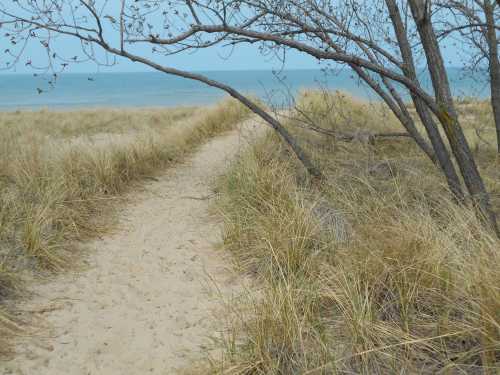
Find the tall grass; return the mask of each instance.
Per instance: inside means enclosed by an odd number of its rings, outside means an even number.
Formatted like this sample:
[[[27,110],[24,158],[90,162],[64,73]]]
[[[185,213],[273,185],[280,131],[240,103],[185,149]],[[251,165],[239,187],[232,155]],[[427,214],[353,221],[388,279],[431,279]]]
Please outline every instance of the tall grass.
[[[23,294],[23,280],[69,269],[80,254],[78,241],[98,235],[108,230],[115,203],[132,184],[145,178],[153,178],[156,172],[181,160],[198,146],[211,137],[231,129],[249,113],[234,101],[226,100],[214,107],[198,109],[193,108],[166,110],[93,110],[74,112],[17,112],[0,114],[0,129],[2,136],[0,143],[0,336],[5,337],[7,332],[21,328],[7,314],[9,304],[13,297]]]
[[[240,304],[231,306],[230,327],[223,337],[224,357],[213,366],[213,373],[236,374],[354,374],[477,373],[496,374],[500,369],[500,242],[483,228],[470,208],[458,206],[452,202],[440,174],[409,140],[380,141],[374,145],[358,142],[346,144],[322,137],[310,137],[304,145],[327,174],[328,183],[320,187],[310,184],[274,136],[268,136],[242,157],[220,182],[221,199],[219,205],[225,219],[225,242],[241,270],[256,277],[261,289],[256,293],[249,293]],[[371,131],[390,128],[386,112],[358,111],[369,104],[351,101],[343,96],[343,110],[357,113],[358,118],[343,124],[337,116],[333,122],[322,116],[323,126],[357,127],[368,123]],[[494,176],[498,160],[489,156],[489,150],[480,150],[478,156],[498,208],[498,182]],[[337,231],[317,214],[320,206],[343,217],[349,228],[348,240],[337,237]],[[302,105],[321,106],[310,92],[301,98]]]

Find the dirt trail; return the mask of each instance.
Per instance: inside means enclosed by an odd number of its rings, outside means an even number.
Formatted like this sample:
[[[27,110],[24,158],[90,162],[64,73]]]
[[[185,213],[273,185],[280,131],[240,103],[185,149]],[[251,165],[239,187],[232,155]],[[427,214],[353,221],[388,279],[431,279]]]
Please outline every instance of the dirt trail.
[[[216,336],[221,327],[214,326],[213,313],[221,307],[220,297],[210,279],[214,279],[222,295],[230,296],[241,288],[241,280],[230,272],[222,252],[216,250],[221,234],[220,222],[209,214],[211,183],[216,176],[222,173],[249,136],[263,126],[251,120],[243,124],[240,130],[211,140],[201,148],[186,162],[170,170],[156,182],[149,183],[142,192],[135,193],[133,201],[124,209],[118,230],[112,235],[89,244],[91,266],[80,274],[71,276],[67,275],[35,288],[36,297],[24,309],[38,311],[48,329],[18,345],[19,355],[8,364],[5,374],[67,375],[115,375],[172,374],[200,358],[210,342],[209,336]]]

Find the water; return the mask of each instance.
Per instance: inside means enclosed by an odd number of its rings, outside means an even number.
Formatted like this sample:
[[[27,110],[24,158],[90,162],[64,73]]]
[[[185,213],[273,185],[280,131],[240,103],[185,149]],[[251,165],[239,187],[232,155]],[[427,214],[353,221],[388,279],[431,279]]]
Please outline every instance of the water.
[[[213,104],[227,94],[198,82],[155,72],[139,73],[64,74],[58,78],[56,85],[52,89],[48,83],[49,77],[35,77],[31,75],[9,74],[0,75],[0,110],[33,109],[47,108],[52,109],[63,109],[97,107],[163,107]],[[322,87],[334,90],[342,90],[359,97],[375,99],[369,89],[361,84],[347,71],[325,75],[321,70],[289,70],[277,75],[269,71],[215,71],[202,73],[213,79],[226,83],[244,93],[250,93],[275,104],[285,105],[289,104],[291,96],[301,89]],[[458,69],[449,69],[454,95],[459,96],[470,96],[485,98],[489,96],[489,88],[486,82],[486,74],[477,74],[472,77],[466,76]],[[427,77],[423,84],[430,84]],[[38,88],[43,89],[42,93],[38,93]]]

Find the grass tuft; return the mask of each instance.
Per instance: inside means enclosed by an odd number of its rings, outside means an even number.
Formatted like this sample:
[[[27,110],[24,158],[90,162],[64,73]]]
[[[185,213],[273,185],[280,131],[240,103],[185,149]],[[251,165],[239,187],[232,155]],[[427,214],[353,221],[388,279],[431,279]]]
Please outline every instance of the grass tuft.
[[[223,340],[225,353],[222,361],[213,367],[213,372],[228,374],[323,374],[346,373],[382,374],[395,373],[478,373],[493,374],[500,370],[500,242],[482,227],[471,208],[454,205],[441,176],[410,140],[379,140],[373,145],[360,142],[342,143],[329,138],[310,135],[291,122],[290,127],[326,173],[329,182],[319,188],[311,185],[274,135],[262,140],[240,159],[220,182],[221,199],[219,205],[225,219],[225,243],[242,271],[255,276],[260,286],[258,292],[248,294],[241,303],[231,307],[230,327]],[[339,126],[344,129],[373,124],[367,131],[396,130],[386,118],[387,112],[366,111],[367,104],[331,95],[346,112],[361,111],[347,124],[332,116],[323,120],[323,127]],[[348,223],[349,241],[340,241],[326,229],[315,208],[321,204],[329,205]],[[498,213],[498,181],[494,167],[498,162],[484,145],[477,153]],[[315,114],[320,106],[324,93],[310,93],[298,99]]]

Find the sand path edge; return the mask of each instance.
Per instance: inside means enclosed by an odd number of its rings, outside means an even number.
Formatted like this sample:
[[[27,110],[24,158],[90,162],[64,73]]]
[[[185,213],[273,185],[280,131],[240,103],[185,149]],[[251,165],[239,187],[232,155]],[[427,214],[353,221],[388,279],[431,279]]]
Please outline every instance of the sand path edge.
[[[252,118],[240,124],[237,130],[212,139],[202,146],[186,161],[168,170],[155,181],[146,183],[143,190],[133,193],[132,199],[121,212],[118,228],[112,234],[88,244],[90,266],[80,273],[60,276],[50,282],[32,288],[36,297],[21,306],[28,311],[37,311],[44,326],[36,336],[20,340],[16,346],[17,354],[10,362],[0,363],[1,374],[30,375],[105,375],[174,374],[203,357],[210,345],[210,337],[216,337],[223,327],[218,326],[213,316],[222,307],[221,296],[229,297],[241,291],[241,277],[230,271],[230,263],[218,248],[221,241],[221,222],[210,214],[209,209],[212,183],[216,177],[222,174],[241,149],[265,127]]]

